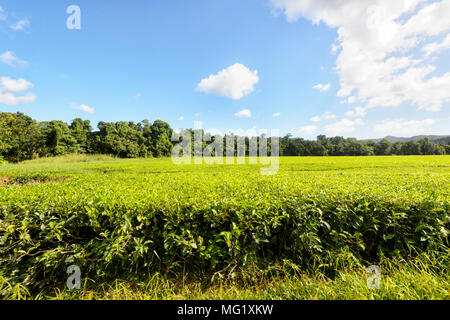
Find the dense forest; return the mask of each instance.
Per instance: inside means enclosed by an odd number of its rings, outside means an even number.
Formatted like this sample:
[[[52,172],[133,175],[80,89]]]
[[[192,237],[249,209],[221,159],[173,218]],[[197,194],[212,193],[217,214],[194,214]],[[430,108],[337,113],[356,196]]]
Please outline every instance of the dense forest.
[[[0,161],[17,162],[30,159],[76,153],[95,154],[108,154],[123,158],[152,157],[165,157],[170,156],[173,145],[171,141],[173,131],[169,124],[158,119],[152,123],[147,120],[138,123],[121,121],[117,122],[98,122],[98,131],[94,131],[89,120],[75,119],[69,124],[62,121],[47,121],[39,122],[21,113],[0,113]],[[392,143],[387,140],[376,141],[363,141],[352,138],[318,136],[316,141],[307,140],[286,135],[280,138],[280,156],[346,156],[391,155],[437,155],[450,154],[449,140],[441,139],[438,143],[426,138],[416,141],[400,142]],[[246,147],[248,152],[249,138],[245,137]],[[212,142],[217,137],[211,137]],[[203,146],[209,144],[204,141]],[[190,130],[193,136],[194,131]]]

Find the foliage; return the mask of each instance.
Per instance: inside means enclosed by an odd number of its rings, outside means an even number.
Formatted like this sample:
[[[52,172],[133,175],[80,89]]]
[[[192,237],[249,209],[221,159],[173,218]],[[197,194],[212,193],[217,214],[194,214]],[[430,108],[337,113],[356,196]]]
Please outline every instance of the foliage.
[[[3,158],[9,161],[20,161],[33,158],[38,153],[39,147],[41,144],[41,133],[38,125],[36,121],[21,113],[12,114],[10,113],[0,113],[0,158]]]
[[[54,288],[65,283],[67,265],[79,265],[85,277],[101,283],[126,276],[136,279],[157,272],[178,275],[186,272],[227,279],[240,270],[253,269],[266,269],[287,260],[305,272],[319,272],[332,278],[349,266],[378,263],[384,259],[411,259],[423,253],[448,256],[448,232],[450,228],[449,157],[430,157],[281,158],[280,172],[274,176],[261,176],[259,165],[175,165],[168,159],[133,160],[62,163],[42,162],[0,166],[0,176],[15,178],[40,177],[42,182],[67,176],[63,181],[29,185],[0,187],[0,271],[10,284],[22,284],[33,292]],[[448,263],[435,268],[441,273]]]
[[[73,154],[105,154],[117,156],[123,158],[148,157],[166,157],[171,154],[172,146],[170,139],[173,131],[168,124],[158,119],[151,125],[146,119],[141,123],[136,124],[132,122],[99,122],[98,127],[99,131],[93,132],[89,120],[75,119],[69,125],[62,121],[46,121],[38,123],[29,117],[20,113],[0,113],[0,162],[4,159],[11,162],[17,162],[37,158]]]
[[[212,282],[199,279],[195,281],[172,280],[158,273],[151,276],[148,280],[139,282],[130,282],[123,280],[116,280],[110,283],[95,284],[89,281],[84,282],[82,290],[70,291],[66,289],[59,290],[46,296],[47,299],[76,299],[99,300],[103,299],[124,300],[205,300],[343,300],[449,300],[450,272],[436,274],[434,270],[434,264],[439,262],[435,258],[423,255],[419,258],[409,262],[396,260],[392,261],[387,260],[378,264],[381,270],[380,281],[380,289],[375,290],[368,288],[367,283],[368,275],[363,268],[357,266],[339,271],[337,276],[333,280],[319,273],[313,274],[293,273],[287,262],[269,270],[253,270],[244,274],[245,281],[216,281]],[[427,264],[422,263],[427,260]]]
[[[38,122],[20,113],[0,113],[0,162],[4,159],[11,162],[17,162],[37,158],[64,155],[76,153],[81,154],[106,154],[124,158],[167,157],[171,155],[173,144],[171,140],[173,131],[167,122],[157,120],[151,123],[147,120],[138,123],[121,121],[117,122],[98,122],[98,131],[93,132],[89,120],[73,119],[70,125],[61,121],[50,121]],[[377,142],[371,141],[361,141],[351,138],[318,136],[316,141],[310,141],[286,135],[280,138],[280,156],[359,156],[382,155],[439,155],[450,154],[450,146],[445,144],[449,140],[444,138],[436,140],[441,143],[433,142],[428,138],[423,138],[418,141],[400,142],[392,143],[387,140]],[[217,139],[222,139],[225,146],[228,138],[233,139],[235,144],[234,156],[238,156],[238,139],[242,139],[245,143],[245,155],[249,157],[249,149],[250,139],[256,137],[223,136],[213,137],[202,130],[189,130],[193,140],[195,131],[200,135],[202,150],[206,148]],[[271,139],[268,139],[268,155],[271,148]],[[194,152],[194,143],[191,143],[192,155]]]

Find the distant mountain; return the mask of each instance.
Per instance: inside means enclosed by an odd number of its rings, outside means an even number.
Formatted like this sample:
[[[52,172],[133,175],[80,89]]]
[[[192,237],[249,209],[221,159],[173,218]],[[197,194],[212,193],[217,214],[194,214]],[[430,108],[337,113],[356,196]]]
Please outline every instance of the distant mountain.
[[[384,138],[378,139],[368,139],[364,141],[372,141],[379,142],[383,140],[387,140],[392,143],[400,142],[417,141],[422,140],[420,139],[428,138],[435,143],[448,144],[450,143],[450,135],[417,135],[419,136],[407,137],[402,137],[388,136]]]

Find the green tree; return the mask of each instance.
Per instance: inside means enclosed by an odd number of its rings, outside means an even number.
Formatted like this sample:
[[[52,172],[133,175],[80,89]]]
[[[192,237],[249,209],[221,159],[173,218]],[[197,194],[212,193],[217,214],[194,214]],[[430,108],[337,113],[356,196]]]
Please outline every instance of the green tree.
[[[99,122],[98,127],[100,131],[96,136],[95,144],[97,149],[103,153],[116,155],[122,158],[144,157],[147,153],[147,148],[145,144],[145,139],[141,127],[131,122],[120,121],[115,123]]]
[[[71,153],[75,153],[79,151],[77,147],[77,141],[73,135],[69,127],[66,122],[60,121],[52,121],[48,122],[40,122],[39,124],[42,130],[43,138],[44,142],[44,148],[41,149],[40,154],[46,156],[50,155],[54,156],[67,154]]]
[[[385,139],[383,139],[383,140],[376,144],[374,150],[375,155],[391,155],[392,153],[392,143],[389,141]]]
[[[41,131],[35,120],[21,113],[0,113],[0,156],[8,161],[16,162],[30,159],[38,155],[38,151],[41,144]]]
[[[79,118],[74,119],[69,127],[71,131],[71,135],[75,138],[76,142],[76,147],[77,153],[90,153],[89,139],[92,129],[91,125],[89,120],[83,120]]]
[[[431,142],[429,138],[428,137],[423,139],[419,140],[421,151],[423,155],[441,155],[445,154],[445,148],[435,143]]]
[[[401,146],[401,154],[404,155],[421,155],[421,147],[419,143],[415,141],[408,141]]]
[[[157,120],[150,126],[150,132],[151,142],[150,144],[151,148],[151,152],[154,157],[165,157],[170,156],[173,146],[171,139],[173,132],[169,124],[161,120]]]

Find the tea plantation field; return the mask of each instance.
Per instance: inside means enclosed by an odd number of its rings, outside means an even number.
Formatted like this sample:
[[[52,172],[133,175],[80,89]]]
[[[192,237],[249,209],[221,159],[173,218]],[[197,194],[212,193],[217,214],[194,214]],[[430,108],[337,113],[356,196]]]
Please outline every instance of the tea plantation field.
[[[283,299],[398,298],[450,298],[449,266],[450,194],[450,156],[281,158],[278,175],[261,176],[259,165],[174,165],[170,159],[119,160],[103,156],[68,156],[52,159],[40,159],[22,163],[0,165],[0,298],[130,298],[134,299],[221,298]],[[383,271],[382,287],[379,291],[367,289],[365,267],[378,264]],[[71,265],[79,265],[83,282],[83,290],[68,291],[66,287],[67,269]]]

